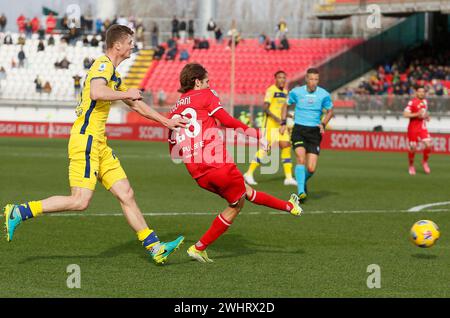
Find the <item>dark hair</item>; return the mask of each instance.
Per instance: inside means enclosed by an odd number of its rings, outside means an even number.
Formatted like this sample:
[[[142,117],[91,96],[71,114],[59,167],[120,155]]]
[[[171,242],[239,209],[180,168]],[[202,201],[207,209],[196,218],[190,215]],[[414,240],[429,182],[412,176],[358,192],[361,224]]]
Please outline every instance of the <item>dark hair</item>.
[[[309,74],[319,74],[319,72],[317,68],[309,68],[306,73]]]
[[[109,27],[106,32],[106,41],[105,39],[106,44],[106,48],[109,49],[113,47],[114,43],[121,40],[128,35],[133,35],[134,33],[131,29],[126,26],[115,24]]]
[[[285,71],[281,70],[280,70],[278,71],[274,74],[275,79],[279,74],[283,74],[287,75]]]
[[[416,91],[420,89],[425,89],[424,85],[417,84],[416,86],[415,84],[415,89]]]
[[[192,90],[195,86],[195,80],[204,80],[207,74],[207,71],[201,64],[197,63],[189,63],[185,65],[180,74],[180,89],[177,91],[181,93],[186,93],[187,91]]]

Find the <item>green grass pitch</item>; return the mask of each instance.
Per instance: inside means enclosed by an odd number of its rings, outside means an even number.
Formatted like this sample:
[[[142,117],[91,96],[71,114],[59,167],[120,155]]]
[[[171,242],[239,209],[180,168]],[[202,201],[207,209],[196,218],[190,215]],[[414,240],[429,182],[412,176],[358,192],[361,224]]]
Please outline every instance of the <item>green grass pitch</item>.
[[[187,241],[165,266],[156,266],[149,260],[121,213],[119,203],[99,184],[90,207],[83,213],[70,213],[65,216],[46,216],[28,221],[19,228],[12,243],[0,241],[0,297],[345,297],[450,297],[450,261],[450,205],[437,206],[420,212],[406,212],[413,206],[450,200],[450,161],[448,156],[432,155],[430,163],[432,175],[425,175],[417,163],[418,173],[415,177],[408,176],[406,154],[322,151],[317,173],[309,183],[310,197],[304,206],[305,214],[299,218],[247,203],[242,212],[228,232],[209,248],[209,255],[216,261],[211,264],[201,264],[190,259],[185,252],[209,226],[215,215],[225,207],[225,200],[198,187],[182,165],[175,165],[169,160],[167,144],[123,141],[109,141],[121,160],[135,191],[137,200],[147,219],[162,240],[174,239],[179,233],[185,235]],[[57,194],[69,194],[66,140],[22,139],[0,138],[0,202],[2,206],[11,202],[20,203]],[[441,239],[431,249],[419,249],[408,241],[409,229],[419,219],[431,219],[441,227]],[[260,184],[255,188],[286,199],[296,189],[282,186],[283,176],[281,170],[275,175],[255,175]],[[69,275],[66,270],[71,263],[81,267],[81,289],[70,289],[65,285]],[[381,288],[369,289],[366,284],[369,264],[378,264],[381,269]],[[248,165],[239,165],[242,172]]]

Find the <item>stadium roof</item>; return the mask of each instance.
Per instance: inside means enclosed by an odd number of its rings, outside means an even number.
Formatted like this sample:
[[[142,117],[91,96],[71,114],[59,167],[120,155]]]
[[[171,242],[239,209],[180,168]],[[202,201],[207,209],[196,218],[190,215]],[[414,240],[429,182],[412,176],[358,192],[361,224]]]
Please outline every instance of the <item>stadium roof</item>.
[[[372,13],[367,10],[368,5],[378,5],[382,14],[388,16],[403,16],[418,12],[424,12],[439,11],[445,14],[450,14],[450,1],[434,0],[364,0],[360,1],[356,0],[320,0],[314,9],[314,15],[321,19],[339,19],[348,17],[354,15],[366,15]]]

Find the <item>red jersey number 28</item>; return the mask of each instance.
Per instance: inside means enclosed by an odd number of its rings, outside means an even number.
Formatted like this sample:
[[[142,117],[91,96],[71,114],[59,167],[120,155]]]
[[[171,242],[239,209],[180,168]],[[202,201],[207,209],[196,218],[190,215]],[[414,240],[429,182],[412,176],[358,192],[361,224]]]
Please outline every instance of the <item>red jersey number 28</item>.
[[[200,133],[201,127],[197,119],[197,112],[192,108],[186,108],[181,114],[177,114],[172,117],[173,119],[185,117],[189,117],[190,122],[186,126],[185,128],[182,128],[178,131],[173,131],[171,136],[171,140],[176,140],[177,144],[183,142],[186,138],[186,137],[190,138],[194,138]]]

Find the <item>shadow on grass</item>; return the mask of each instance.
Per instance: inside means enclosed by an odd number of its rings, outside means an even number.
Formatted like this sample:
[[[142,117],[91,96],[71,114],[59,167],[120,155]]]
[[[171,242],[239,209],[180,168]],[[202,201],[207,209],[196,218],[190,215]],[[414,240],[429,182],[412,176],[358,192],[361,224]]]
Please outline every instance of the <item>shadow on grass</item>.
[[[220,251],[223,254],[214,258],[218,259],[233,258],[250,255],[258,253],[265,253],[263,254],[272,253],[277,255],[281,254],[286,255],[305,254],[304,250],[286,247],[287,248],[280,249],[280,246],[273,245],[269,243],[267,244],[259,244],[246,239],[245,236],[238,234],[232,234],[226,235],[223,239],[223,241],[216,245],[216,249]],[[213,249],[214,251],[214,244]]]
[[[50,255],[30,256],[21,261],[20,264],[31,262],[46,260],[72,259],[92,259],[113,258],[125,254],[142,254],[142,248],[134,239],[133,241],[129,241],[113,247],[107,249],[100,253],[96,255],[84,255],[76,254],[69,255]]]
[[[323,190],[325,191],[314,191],[312,188],[312,191],[308,192],[308,199],[321,199],[330,196],[338,195],[339,194],[338,192]]]
[[[416,254],[412,254],[411,256],[418,259],[435,259],[439,256],[431,254],[418,253]]]
[[[245,236],[238,234],[228,234],[218,240],[217,243],[212,245],[210,249],[210,257],[214,259],[220,259],[235,258],[260,253],[272,253],[275,255],[288,255],[305,254],[304,250],[291,247],[282,247],[271,244],[260,244],[247,240]],[[42,255],[30,256],[22,260],[19,264],[50,260],[59,260],[102,259],[113,258],[128,254],[146,261],[151,261],[150,257],[144,253],[142,248],[136,240],[132,240],[109,248],[97,254],[85,255],[76,254],[58,255]],[[175,253],[181,253],[185,254],[189,247],[197,241],[186,239],[184,243]],[[176,265],[190,262],[192,259],[184,255],[182,259],[166,263],[164,266]],[[176,237],[176,235],[168,234],[167,237]],[[213,257],[215,253],[217,256]]]

